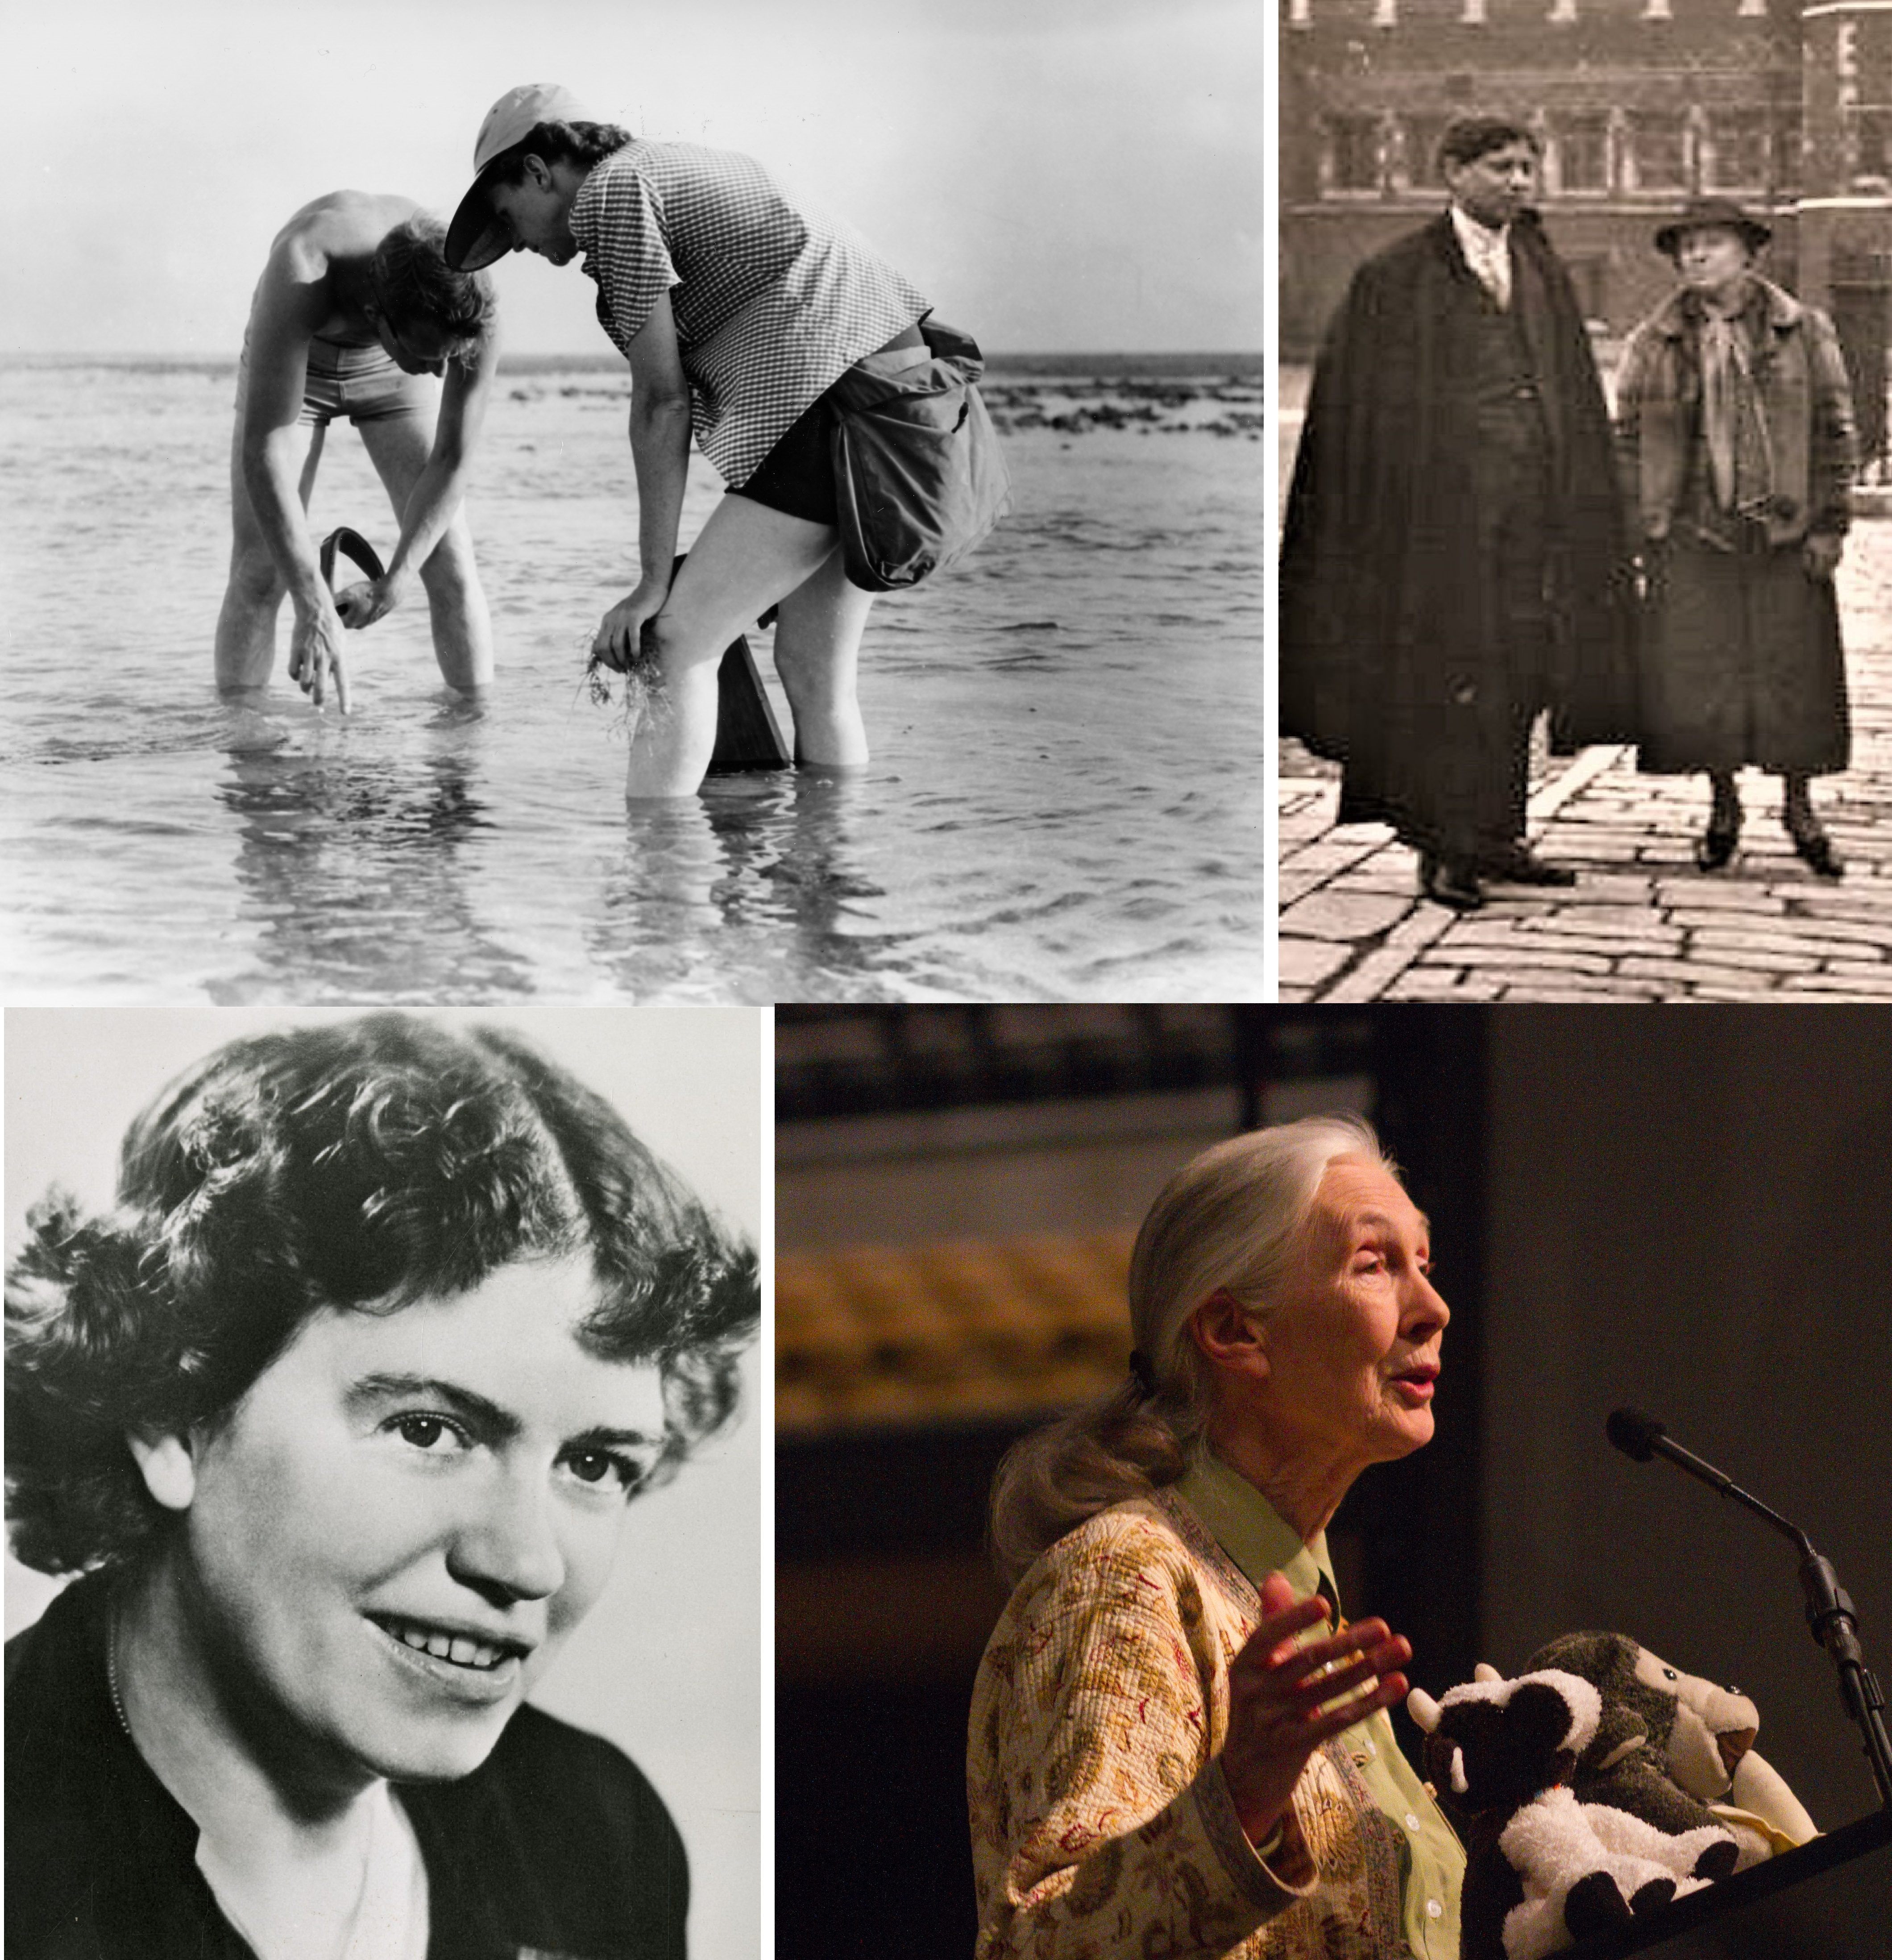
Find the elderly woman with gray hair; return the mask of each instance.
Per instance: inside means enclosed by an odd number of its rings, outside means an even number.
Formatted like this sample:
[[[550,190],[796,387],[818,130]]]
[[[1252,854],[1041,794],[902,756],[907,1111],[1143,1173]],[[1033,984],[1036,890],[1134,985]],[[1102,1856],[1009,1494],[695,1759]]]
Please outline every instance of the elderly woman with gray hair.
[[[1130,1262],[1131,1377],[1123,1388],[1019,1443],[1001,1468],[993,1497],[993,1542],[1017,1586],[985,1653],[972,1707],[968,1783],[983,1959],[1092,1960],[1125,1952],[1337,1960],[1455,1957],[1462,1850],[1397,1745],[1385,1710],[1405,1694],[1410,1647],[1379,1620],[1343,1620],[1324,1530],[1357,1475],[1427,1443],[1447,1307],[1430,1283],[1427,1227],[1366,1125],[1326,1117],[1246,1134],[1202,1153],[1172,1177],[1146,1217]]]

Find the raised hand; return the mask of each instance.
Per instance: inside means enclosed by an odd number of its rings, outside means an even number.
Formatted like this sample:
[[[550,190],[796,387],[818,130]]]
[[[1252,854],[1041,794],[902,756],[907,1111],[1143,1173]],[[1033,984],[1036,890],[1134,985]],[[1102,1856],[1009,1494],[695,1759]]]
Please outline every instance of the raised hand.
[[[1257,1844],[1273,1831],[1310,1756],[1323,1742],[1403,1698],[1409,1685],[1399,1670],[1411,1659],[1411,1646],[1377,1618],[1350,1624],[1338,1634],[1298,1647],[1293,1637],[1326,1619],[1328,1607],[1318,1596],[1296,1604],[1289,1583],[1279,1573],[1269,1575],[1261,1589],[1264,1618],[1229,1669],[1229,1725],[1220,1762],[1245,1832]],[[1349,1698],[1337,1709],[1326,1707],[1338,1695]]]

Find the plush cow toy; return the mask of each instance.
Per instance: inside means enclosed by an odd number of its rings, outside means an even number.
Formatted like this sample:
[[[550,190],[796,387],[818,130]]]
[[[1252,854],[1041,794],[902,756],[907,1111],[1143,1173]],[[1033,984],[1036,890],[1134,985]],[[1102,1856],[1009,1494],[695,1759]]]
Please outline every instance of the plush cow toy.
[[[1759,1724],[1755,1704],[1738,1690],[1683,1673],[1626,1635],[1582,1631],[1560,1637],[1539,1650],[1527,1663],[1527,1670],[1557,1669],[1579,1676],[1598,1691],[1601,1709],[1596,1732],[1578,1758],[1570,1782],[1579,1803],[1611,1806],[1672,1834],[1719,1823],[1735,1835],[1741,1869],[1817,1834],[1811,1820],[1780,1777],[1752,1748]]]
[[[1461,1900],[1461,1960],[1537,1960],[1694,1890],[1733,1869],[1738,1853],[1734,1838],[1714,1824],[1674,1834],[1621,1811],[1580,1803],[1566,1780],[1597,1734],[1602,1699],[1591,1684],[1563,1670],[1542,1669],[1506,1681],[1492,1677],[1451,1689],[1439,1702],[1415,1689],[1407,1705],[1425,1736],[1426,1770],[1466,1843],[1468,1860]]]

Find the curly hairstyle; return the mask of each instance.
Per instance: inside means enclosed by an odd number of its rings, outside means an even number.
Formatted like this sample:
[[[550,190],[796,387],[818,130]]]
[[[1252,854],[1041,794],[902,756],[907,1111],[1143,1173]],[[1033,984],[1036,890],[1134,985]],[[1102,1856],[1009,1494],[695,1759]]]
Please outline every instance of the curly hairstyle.
[[[536,124],[523,139],[492,159],[481,173],[482,183],[517,185],[523,180],[526,155],[536,154],[549,165],[563,161],[587,173],[606,158],[635,139],[631,132],[616,125],[583,120],[568,122],[553,120]]]
[[[667,1420],[660,1478],[729,1418],[736,1405],[737,1356],[759,1323],[755,1250],[728,1233],[602,1099],[510,1033],[451,1031],[389,1013],[231,1042],[173,1081],[130,1126],[122,1146],[116,1209],[93,1217],[56,1188],[29,1215],[29,1241],[8,1274],[5,1471],[14,1549],[25,1564],[54,1574],[124,1563],[150,1545],[169,1517],[148,1494],[126,1445],[126,1432],[211,1426],[227,1414],[311,1315],[324,1308],[383,1314],[463,1292],[519,1260],[590,1253],[600,1300],[577,1331],[586,1351],[610,1361],[658,1363]]]
[[[469,352],[486,330],[496,305],[491,284],[482,273],[454,271],[444,257],[447,226],[429,214],[418,212],[386,234],[369,262],[368,279],[377,305],[396,323],[431,326],[444,339],[447,358],[458,358]]]

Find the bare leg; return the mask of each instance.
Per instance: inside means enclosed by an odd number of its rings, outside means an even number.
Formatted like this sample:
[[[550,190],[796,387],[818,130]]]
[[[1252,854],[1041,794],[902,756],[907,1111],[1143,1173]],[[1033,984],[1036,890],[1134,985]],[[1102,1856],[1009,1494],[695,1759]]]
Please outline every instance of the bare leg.
[[[470,533],[463,508],[418,572],[428,599],[434,648],[442,676],[450,686],[466,692],[490,683],[494,672],[490,618],[474,558]],[[368,453],[388,492],[397,520],[403,516],[409,498],[431,453],[432,427],[418,415],[400,415],[358,424]]]
[[[834,766],[863,766],[869,759],[868,741],[857,696],[857,653],[874,595],[847,582],[842,552],[837,548],[807,581],[781,601],[773,656],[793,711],[797,761]]]
[[[691,795],[700,788],[714,746],[717,700],[717,670],[723,650],[764,611],[801,588],[834,550],[835,529],[786,515],[740,496],[723,498],[693,545],[664,607],[647,628],[659,660],[660,686],[639,720],[630,746],[626,796],[634,799]]]
[[[256,518],[243,473],[241,451],[243,398],[240,389],[231,445],[231,466],[233,542],[229,580],[215,631],[214,668],[216,685],[223,690],[257,689],[267,686],[273,669],[276,622],[286,589]],[[317,425],[304,429],[309,444],[299,476],[299,495],[306,513],[323,445],[324,428]]]

